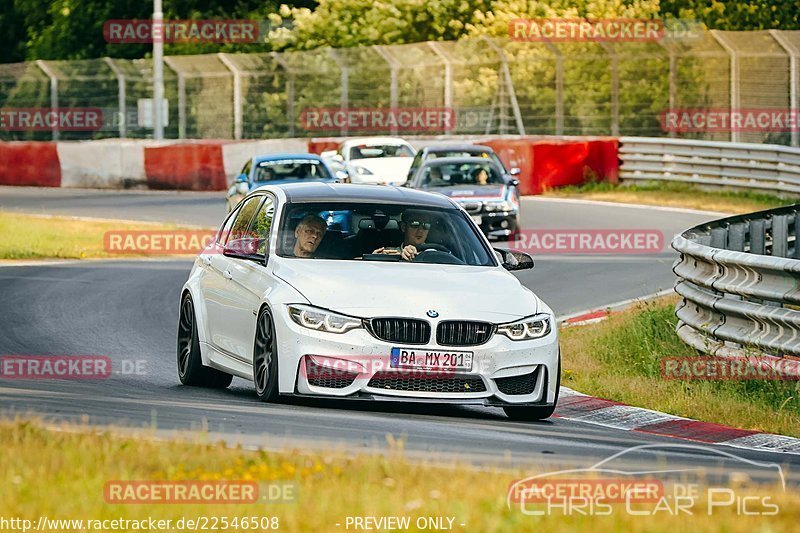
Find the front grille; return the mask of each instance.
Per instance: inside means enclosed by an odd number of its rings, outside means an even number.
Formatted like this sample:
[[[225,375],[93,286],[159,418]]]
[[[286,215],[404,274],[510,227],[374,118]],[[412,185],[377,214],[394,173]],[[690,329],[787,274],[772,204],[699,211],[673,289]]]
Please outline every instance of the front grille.
[[[309,384],[313,386],[337,389],[341,389],[351,385],[356,378],[358,374],[344,370],[326,367],[318,365],[309,358],[306,358],[306,376]]]
[[[407,344],[428,344],[431,332],[430,324],[423,320],[404,318],[374,318],[368,321],[369,330],[376,337],[384,341]]]
[[[371,379],[368,386],[373,388],[391,390],[417,392],[456,393],[476,393],[485,392],[486,388],[482,379],[478,377],[412,377],[401,373],[387,372],[378,372]]]
[[[530,373],[519,376],[495,379],[495,382],[498,388],[502,393],[510,395],[520,395],[531,394],[535,389],[538,373],[538,366],[537,369]]]
[[[487,322],[465,321],[441,321],[437,328],[437,344],[444,346],[474,346],[486,343],[494,333],[495,329],[495,325]]]

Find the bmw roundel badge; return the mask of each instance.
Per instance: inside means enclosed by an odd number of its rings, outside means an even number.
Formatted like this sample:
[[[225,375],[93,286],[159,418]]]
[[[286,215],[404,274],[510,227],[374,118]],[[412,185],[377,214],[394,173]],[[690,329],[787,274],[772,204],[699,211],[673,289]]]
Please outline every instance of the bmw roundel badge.
[[[427,316],[431,318],[435,318],[439,316],[439,313],[436,311],[431,309],[426,312]]]

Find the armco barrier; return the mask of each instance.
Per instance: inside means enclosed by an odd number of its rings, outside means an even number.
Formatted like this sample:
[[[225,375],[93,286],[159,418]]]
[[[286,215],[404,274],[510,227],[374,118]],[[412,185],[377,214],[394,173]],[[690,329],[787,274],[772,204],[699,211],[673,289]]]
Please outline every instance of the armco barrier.
[[[620,178],[624,181],[671,181],[730,188],[755,189],[787,193],[800,193],[800,149],[768,144],[737,143],[661,138],[620,137],[619,157],[621,161]]]
[[[61,187],[61,168],[55,143],[45,142],[0,142],[0,185],[55,187]]]
[[[722,356],[742,356],[760,353],[772,356],[800,355],[800,237],[800,204],[793,206],[726,218],[692,228],[673,240],[672,247],[681,254],[673,269],[678,278],[675,290],[682,298],[676,309],[678,320],[677,333],[684,342],[705,353]]]

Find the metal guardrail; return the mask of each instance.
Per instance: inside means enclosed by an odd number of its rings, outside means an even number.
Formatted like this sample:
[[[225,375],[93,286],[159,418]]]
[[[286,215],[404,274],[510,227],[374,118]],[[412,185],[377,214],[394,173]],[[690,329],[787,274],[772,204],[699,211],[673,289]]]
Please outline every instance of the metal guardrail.
[[[620,177],[623,181],[670,181],[691,183],[701,185],[755,189],[785,193],[800,193],[800,149],[767,144],[735,143],[662,138],[620,137],[619,156],[621,160]]]
[[[686,343],[707,354],[730,357],[757,355],[781,356],[788,355],[800,356],[800,228],[800,203],[793,206],[726,218],[695,227],[674,238],[671,246],[681,254],[673,269],[678,278],[674,290],[683,298],[675,309],[678,319],[677,334]]]

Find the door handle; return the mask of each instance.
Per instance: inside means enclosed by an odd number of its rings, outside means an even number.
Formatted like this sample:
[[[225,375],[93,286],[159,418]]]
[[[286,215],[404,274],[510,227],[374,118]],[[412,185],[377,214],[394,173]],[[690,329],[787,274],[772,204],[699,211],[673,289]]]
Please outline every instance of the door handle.
[[[232,273],[228,270],[224,270],[226,271],[223,271],[223,275],[226,279],[231,280],[233,279]]]

